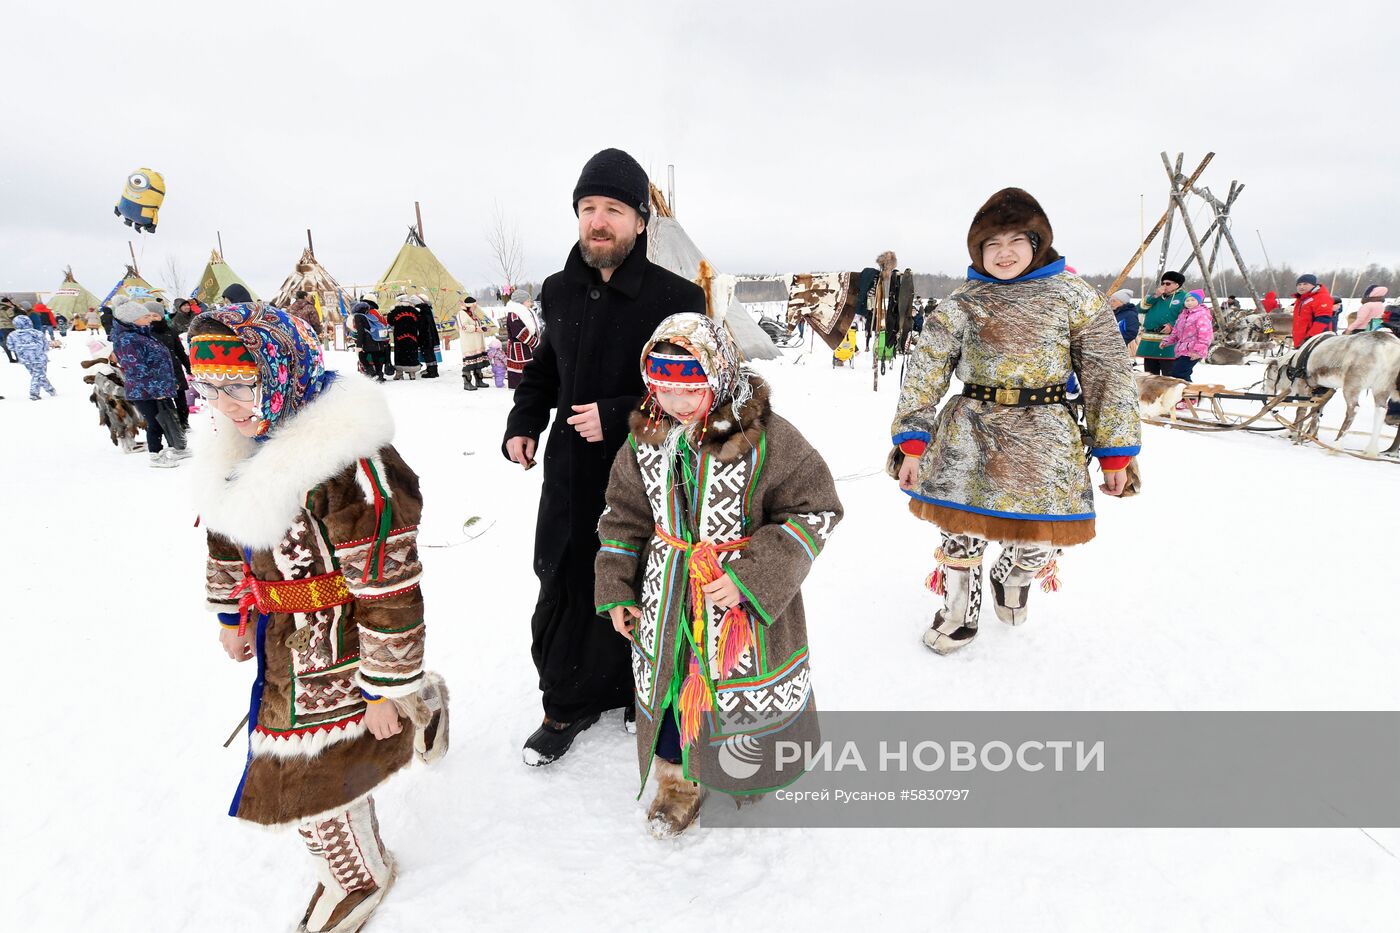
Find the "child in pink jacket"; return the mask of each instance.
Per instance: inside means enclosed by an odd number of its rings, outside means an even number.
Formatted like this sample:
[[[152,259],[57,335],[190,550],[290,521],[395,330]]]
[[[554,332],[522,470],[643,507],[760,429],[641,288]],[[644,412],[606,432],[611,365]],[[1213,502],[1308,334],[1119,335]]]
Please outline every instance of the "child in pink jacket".
[[[1176,345],[1176,358],[1171,375],[1190,382],[1195,364],[1208,355],[1213,338],[1213,321],[1202,290],[1195,290],[1190,292],[1185,301],[1185,306],[1174,324],[1170,326],[1170,334],[1160,343],[1163,347]]]

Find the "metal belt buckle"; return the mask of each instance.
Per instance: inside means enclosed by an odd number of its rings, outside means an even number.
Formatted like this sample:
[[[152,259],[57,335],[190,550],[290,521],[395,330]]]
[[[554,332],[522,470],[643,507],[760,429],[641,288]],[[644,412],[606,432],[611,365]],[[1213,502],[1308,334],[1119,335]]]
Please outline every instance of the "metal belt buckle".
[[[1020,402],[1021,389],[1017,389],[997,387],[994,394],[995,403],[1012,407]]]

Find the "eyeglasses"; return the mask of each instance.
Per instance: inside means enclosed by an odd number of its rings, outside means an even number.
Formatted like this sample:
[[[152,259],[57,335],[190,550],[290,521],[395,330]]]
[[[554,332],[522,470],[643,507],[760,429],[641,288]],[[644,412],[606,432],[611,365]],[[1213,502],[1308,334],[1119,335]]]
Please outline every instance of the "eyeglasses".
[[[217,385],[205,382],[194,381],[191,385],[200,396],[207,400],[213,400],[222,392],[235,401],[246,402],[253,402],[256,396],[256,386],[245,383],[234,383],[226,385]]]

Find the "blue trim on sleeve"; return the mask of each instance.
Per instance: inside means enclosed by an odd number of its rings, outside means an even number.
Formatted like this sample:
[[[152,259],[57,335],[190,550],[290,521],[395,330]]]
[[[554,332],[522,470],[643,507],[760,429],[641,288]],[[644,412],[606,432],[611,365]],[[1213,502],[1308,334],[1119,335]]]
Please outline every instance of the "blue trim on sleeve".
[[[617,554],[634,558],[639,558],[639,553],[609,546],[600,547],[600,553],[610,553]]]
[[[1123,456],[1135,456],[1139,454],[1142,446],[1101,448],[1090,449],[1090,455],[1096,457]]]
[[[982,281],[997,284],[1008,284],[1034,280],[1059,274],[1065,271],[1066,261],[1063,257],[1050,264],[1014,279],[1006,280],[997,279],[978,272],[972,267],[968,267],[968,281]]]
[[[911,432],[902,432],[893,436],[892,441],[896,447],[908,440],[921,440],[927,443],[931,443],[932,437],[928,432],[916,431]]]
[[[923,496],[909,490],[901,490],[911,497],[920,501],[953,509],[977,514],[1015,520],[1038,521],[1081,521],[1095,518],[1095,512],[1064,515],[1007,512],[980,508],[965,504]]]

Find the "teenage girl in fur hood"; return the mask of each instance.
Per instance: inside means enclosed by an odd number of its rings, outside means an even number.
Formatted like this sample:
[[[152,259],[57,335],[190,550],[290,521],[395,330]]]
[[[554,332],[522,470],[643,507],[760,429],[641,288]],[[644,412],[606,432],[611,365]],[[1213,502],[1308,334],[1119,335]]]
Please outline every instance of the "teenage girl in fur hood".
[[[1095,516],[1089,457],[1098,459],[1105,476],[1100,490],[1115,497],[1127,489],[1129,460],[1139,452],[1140,431],[1137,396],[1123,339],[1101,295],[1066,266],[1053,247],[1051,225],[1036,200],[1020,189],[1009,188],[995,194],[975,215],[967,239],[971,263],[967,280],[927,318],[920,341],[911,355],[892,430],[900,487],[910,498],[911,512],[942,530],[929,587],[945,599],[923,641],[938,654],[949,654],[976,637],[981,600],[983,556],[990,540],[1001,542],[1001,553],[991,573],[997,617],[1013,626],[1025,620],[1031,583],[1040,576],[1046,589],[1055,589],[1054,565],[1061,548],[1093,539]],[[1083,436],[1064,395],[1072,374],[1081,385],[1087,431]],[[963,383],[963,391],[939,407],[954,375]]]

